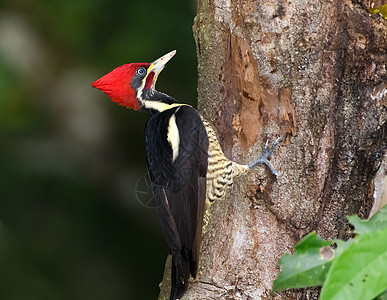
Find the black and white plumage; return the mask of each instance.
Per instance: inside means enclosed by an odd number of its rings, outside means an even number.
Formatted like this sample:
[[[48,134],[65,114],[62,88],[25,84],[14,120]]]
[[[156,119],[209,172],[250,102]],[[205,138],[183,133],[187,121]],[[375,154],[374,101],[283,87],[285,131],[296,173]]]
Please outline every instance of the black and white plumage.
[[[199,115],[191,106],[181,105],[152,115],[146,125],[145,135],[146,141],[146,150],[148,170],[152,185],[152,190],[155,197],[157,211],[163,231],[172,255],[172,294],[177,298],[181,297],[187,288],[189,276],[197,277],[202,223],[205,206],[208,151],[209,144],[206,130]]]
[[[224,198],[227,191],[232,185],[235,177],[245,174],[258,164],[266,164],[274,174],[278,174],[267,159],[271,156],[275,148],[282,139],[277,139],[269,150],[267,143],[262,156],[249,165],[244,165],[233,162],[226,158],[217,139],[216,134],[209,123],[191,106],[179,103],[173,98],[154,89],[159,74],[167,62],[172,58],[176,51],[172,51],[152,63],[136,63],[120,66],[94,82],[93,86],[103,91],[114,101],[126,107],[149,112],[151,116],[146,125],[145,132],[146,154],[148,170],[151,181],[152,191],[155,198],[157,212],[163,232],[172,255],[172,283],[170,300],[179,299],[186,291],[190,276],[195,278],[198,272],[199,256],[202,231],[205,231],[210,218],[209,209],[213,201]]]

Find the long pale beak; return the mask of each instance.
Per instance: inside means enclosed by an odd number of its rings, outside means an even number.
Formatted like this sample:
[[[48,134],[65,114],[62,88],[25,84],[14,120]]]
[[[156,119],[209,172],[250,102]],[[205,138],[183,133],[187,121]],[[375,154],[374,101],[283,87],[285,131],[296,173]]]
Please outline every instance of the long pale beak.
[[[158,76],[165,66],[168,61],[176,54],[176,50],[174,50],[168,53],[156,60],[149,66],[146,78],[150,73],[154,72],[154,76],[152,84],[152,88],[154,88],[157,80]]]

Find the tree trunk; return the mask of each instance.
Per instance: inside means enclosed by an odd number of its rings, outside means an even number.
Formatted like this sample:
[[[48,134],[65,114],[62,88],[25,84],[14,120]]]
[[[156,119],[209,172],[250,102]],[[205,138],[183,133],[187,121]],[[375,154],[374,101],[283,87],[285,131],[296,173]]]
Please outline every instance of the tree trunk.
[[[266,167],[259,168],[238,179],[224,201],[218,201],[212,207],[211,218],[202,243],[199,276],[191,285],[183,299],[296,299],[318,298],[318,289],[300,290],[271,295],[272,284],[279,271],[277,261],[285,251],[291,252],[295,243],[314,229],[323,238],[348,238],[352,233],[345,216],[356,213],[366,219],[373,205],[373,179],[380,166],[387,147],[387,22],[379,16],[371,16],[364,8],[349,1],[309,1],[199,0],[194,29],[199,65],[199,112],[214,125],[226,156],[240,163],[247,163],[258,157],[267,138],[272,142],[279,136],[287,136],[286,142],[275,151],[271,160],[275,168],[284,176],[276,178]]]

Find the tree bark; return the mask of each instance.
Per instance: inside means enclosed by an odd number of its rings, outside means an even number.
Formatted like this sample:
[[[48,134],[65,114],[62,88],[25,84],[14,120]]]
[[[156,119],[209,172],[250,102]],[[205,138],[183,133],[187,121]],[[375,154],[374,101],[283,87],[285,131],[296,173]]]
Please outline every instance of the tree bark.
[[[267,138],[272,142],[279,136],[287,136],[286,142],[274,152],[271,162],[283,176],[276,178],[266,167],[259,168],[238,179],[224,201],[218,201],[212,207],[211,218],[202,243],[199,276],[190,286],[183,299],[318,299],[318,289],[297,290],[271,295],[272,284],[279,271],[277,261],[284,252],[291,252],[294,245],[305,235],[314,229],[321,238],[347,238],[353,233],[345,217],[353,213],[367,219],[373,205],[373,179],[380,166],[387,147],[387,22],[379,16],[371,16],[363,6],[347,1],[310,1],[198,0],[198,12],[193,29],[197,45],[199,80],[199,112],[213,124],[223,149],[227,157],[240,163],[248,163],[259,156]]]

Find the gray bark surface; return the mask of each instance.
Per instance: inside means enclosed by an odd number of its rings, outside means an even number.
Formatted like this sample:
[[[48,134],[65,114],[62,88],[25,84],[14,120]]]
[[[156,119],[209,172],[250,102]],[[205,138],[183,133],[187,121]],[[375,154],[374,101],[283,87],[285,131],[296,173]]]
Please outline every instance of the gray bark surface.
[[[198,0],[198,12],[193,29],[197,45],[199,80],[199,112],[215,126],[222,147],[227,157],[239,163],[248,163],[259,156],[267,138],[272,142],[279,136],[287,136],[286,142],[276,150],[270,162],[284,176],[276,178],[266,167],[259,167],[245,176],[238,179],[224,201],[218,201],[211,208],[211,218],[202,243],[199,275],[197,280],[191,283],[184,299],[318,299],[318,289],[300,290],[271,294],[272,284],[279,271],[277,261],[285,251],[291,252],[295,244],[305,235],[314,229],[321,238],[348,238],[352,233],[345,216],[356,213],[366,219],[373,205],[373,181],[387,147],[387,22],[378,16],[372,16],[361,6],[348,1],[308,1]]]

